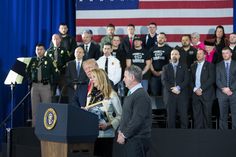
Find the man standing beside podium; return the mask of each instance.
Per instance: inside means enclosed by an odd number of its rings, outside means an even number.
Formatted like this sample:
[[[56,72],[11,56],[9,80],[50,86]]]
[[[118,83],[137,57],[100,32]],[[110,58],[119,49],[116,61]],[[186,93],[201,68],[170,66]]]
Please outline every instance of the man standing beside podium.
[[[28,76],[30,81],[30,83],[32,83],[31,90],[31,94],[32,114],[32,124],[33,128],[35,126],[35,122],[36,110],[38,106],[39,103],[50,103],[52,94],[51,93],[51,84],[56,76],[58,72],[58,71],[54,66],[51,59],[45,56],[44,55],[45,51],[45,47],[41,44],[37,44],[35,50],[37,57],[33,57],[31,60],[27,69]]]
[[[123,110],[121,118],[119,131],[117,141],[120,144],[124,144],[124,152],[125,156],[134,157],[147,157],[147,155],[150,150],[151,131],[152,121],[151,117],[152,115],[151,101],[149,96],[142,86],[141,84],[142,76],[142,70],[138,67],[134,65],[129,66],[131,67],[126,68],[124,75],[124,81],[126,86],[129,90],[128,95],[124,100],[123,106]]]

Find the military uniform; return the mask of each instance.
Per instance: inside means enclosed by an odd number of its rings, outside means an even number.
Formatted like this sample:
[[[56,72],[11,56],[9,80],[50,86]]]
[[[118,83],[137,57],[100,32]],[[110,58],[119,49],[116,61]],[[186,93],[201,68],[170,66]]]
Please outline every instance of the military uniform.
[[[52,85],[54,81],[55,83],[55,77],[56,79],[58,75],[58,71],[57,69],[53,64],[51,59],[45,56],[41,58],[42,59],[36,57],[32,58],[27,69],[27,73],[29,77],[30,82],[32,85],[31,90],[31,94],[32,114],[32,126],[35,126],[35,122],[36,110],[39,103],[50,103],[51,101],[51,83]]]
[[[103,52],[103,48],[105,43],[111,43],[112,41],[113,36],[108,35],[104,36],[101,40],[100,45],[100,51]]]
[[[52,92],[54,97],[56,94],[56,90],[58,86],[60,90],[60,92],[66,93],[62,91],[65,86],[65,70],[66,64],[70,59],[69,54],[70,52],[65,50],[63,47],[57,47],[59,48],[54,47],[50,47],[45,53],[45,56],[50,57],[53,61],[54,66],[59,70],[60,75],[58,81],[53,84],[52,87]]]

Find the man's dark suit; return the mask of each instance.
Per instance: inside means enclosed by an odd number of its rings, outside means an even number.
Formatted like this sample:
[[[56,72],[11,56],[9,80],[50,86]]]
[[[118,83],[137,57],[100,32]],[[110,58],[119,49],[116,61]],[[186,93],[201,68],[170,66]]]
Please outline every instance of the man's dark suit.
[[[69,100],[69,102],[72,102],[75,92],[74,87],[74,85],[77,85],[78,88],[81,84],[86,84],[88,81],[88,79],[82,67],[80,69],[79,74],[78,73],[76,67],[76,61],[74,60],[69,62],[68,61],[66,68],[66,81],[68,89],[67,89]],[[80,65],[82,66],[82,64]]]
[[[231,60],[230,67],[229,77],[230,76],[229,82],[229,86],[230,90],[234,93],[230,96],[228,96],[222,92],[222,88],[227,87],[226,73],[225,62],[223,61],[217,64],[216,69],[216,78],[217,90],[216,92],[219,103],[220,111],[220,128],[223,129],[227,129],[228,127],[227,118],[228,120],[228,108],[230,107],[232,119],[232,128],[235,129],[236,129],[236,61]]]
[[[123,49],[126,55],[127,54],[130,52],[131,48],[130,41],[128,40],[130,40],[128,36],[125,36],[122,41],[121,44],[122,51]],[[132,38],[135,38],[136,34],[135,36]],[[133,49],[133,46],[132,47]]]
[[[199,96],[195,94],[197,93],[193,92],[192,98],[192,102],[194,121],[194,127],[197,128],[206,128],[211,127],[211,121],[212,105],[215,98],[215,91],[214,87],[215,79],[215,69],[214,64],[212,64],[208,62],[205,61],[202,67],[200,78],[201,87],[200,87],[202,90],[202,94],[203,95]],[[196,75],[197,68],[198,64],[196,61],[195,63],[191,65],[191,82],[192,92],[194,88],[195,87]]]
[[[86,51],[83,59],[85,60],[93,58],[96,60],[101,56],[100,48],[99,45],[92,42],[91,43],[91,44],[87,53]],[[78,46],[82,47],[85,51],[85,45],[84,44],[82,44]]]
[[[151,114],[152,116],[151,102],[150,98],[146,91],[142,88],[139,88],[130,95],[125,98],[124,101],[123,106],[122,117],[120,123],[120,128],[119,130],[123,133],[126,138],[125,149],[125,153],[127,157],[146,157],[150,147],[151,129],[152,123]]]
[[[188,97],[189,73],[187,67],[187,65],[180,63],[178,64],[176,74],[176,78],[174,75],[174,70],[171,62],[163,67],[162,80],[162,81],[164,88],[164,100],[167,106],[168,120],[168,127],[171,128],[175,128],[176,124],[176,113],[178,109],[181,123],[181,128],[187,128],[188,126],[188,117],[187,113],[188,109],[188,103],[189,95]],[[171,92],[171,87],[175,87],[173,86],[179,86],[181,93],[177,95]]]

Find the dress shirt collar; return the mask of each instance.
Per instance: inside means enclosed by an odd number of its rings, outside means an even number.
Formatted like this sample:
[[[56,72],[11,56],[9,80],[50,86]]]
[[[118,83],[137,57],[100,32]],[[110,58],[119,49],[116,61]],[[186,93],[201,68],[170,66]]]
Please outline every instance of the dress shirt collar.
[[[82,63],[82,59],[79,60],[75,59],[77,65],[79,62],[81,66]]]
[[[230,60],[226,60],[228,61],[224,60],[224,61],[225,66],[228,62],[229,65],[231,62],[231,58]]]
[[[105,60],[106,58],[110,58],[109,59],[113,56],[112,55],[106,56],[104,55]]]
[[[179,62],[178,60],[176,63],[171,62],[172,66],[178,66]]]
[[[84,49],[87,45],[89,50],[90,47],[91,45],[91,42],[87,43],[89,44],[84,44]]]
[[[138,89],[141,88],[143,88],[141,84],[142,83],[139,83],[133,87],[129,90],[131,95],[133,93]]]
[[[197,62],[197,64],[203,66],[203,63],[204,65],[205,61],[200,61],[202,62]]]

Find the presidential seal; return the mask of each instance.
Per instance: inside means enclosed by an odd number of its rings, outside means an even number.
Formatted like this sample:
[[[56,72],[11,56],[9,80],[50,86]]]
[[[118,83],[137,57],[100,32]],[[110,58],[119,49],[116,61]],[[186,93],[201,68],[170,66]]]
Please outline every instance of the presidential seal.
[[[57,120],[57,115],[54,109],[52,108],[48,108],[50,109],[47,109],[44,115],[44,127],[48,130],[50,130],[54,128],[56,124]]]

